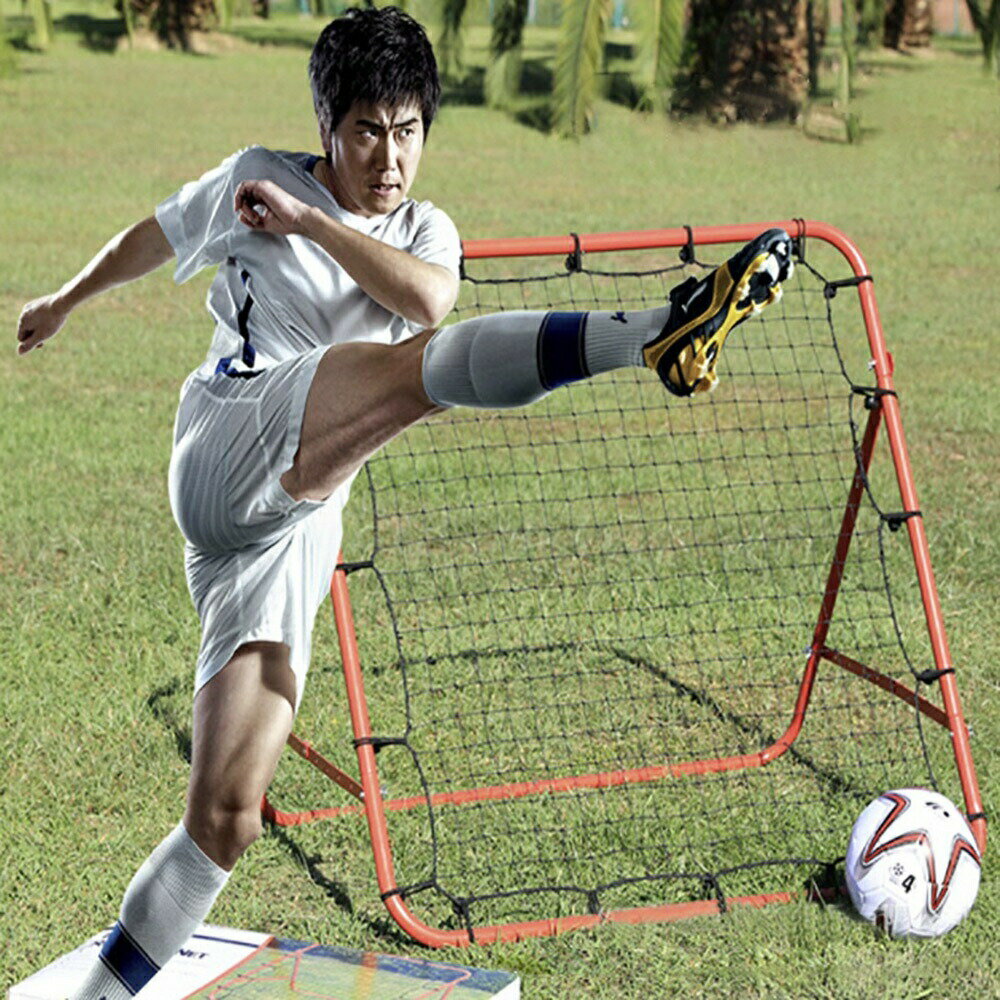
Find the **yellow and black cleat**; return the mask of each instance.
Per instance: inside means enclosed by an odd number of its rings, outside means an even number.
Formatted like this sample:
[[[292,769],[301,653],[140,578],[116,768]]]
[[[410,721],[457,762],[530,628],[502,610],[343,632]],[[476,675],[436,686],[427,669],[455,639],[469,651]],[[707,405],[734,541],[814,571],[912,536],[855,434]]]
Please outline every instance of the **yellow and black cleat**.
[[[740,323],[780,298],[782,282],[792,274],[791,239],[783,229],[771,229],[758,236],[722,265],[703,278],[691,277],[670,292],[670,313],[667,321],[657,337],[643,347],[645,363],[657,373],[669,391],[681,397],[713,389],[718,381],[715,369],[718,356],[729,332]]]

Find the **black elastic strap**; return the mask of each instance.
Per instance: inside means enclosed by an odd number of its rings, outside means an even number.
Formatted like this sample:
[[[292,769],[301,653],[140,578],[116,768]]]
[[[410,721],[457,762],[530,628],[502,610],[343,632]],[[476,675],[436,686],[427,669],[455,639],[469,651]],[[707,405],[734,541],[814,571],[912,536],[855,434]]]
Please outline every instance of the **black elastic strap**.
[[[862,275],[848,279],[844,279],[837,281],[827,281],[824,287],[823,294],[826,299],[833,299],[839,288],[848,287],[855,287],[865,282],[874,282],[873,276],[869,275]]]
[[[696,253],[692,229],[689,225],[684,225],[683,227],[687,235],[687,243],[680,248],[679,255],[681,262],[685,264],[690,264],[695,263],[696,257]]]
[[[885,396],[893,396],[899,398],[895,390],[868,386],[851,385],[851,389],[852,393],[865,397],[864,405],[866,409],[871,410],[877,409],[880,405],[881,398]]]
[[[413,894],[437,887],[435,882],[431,880],[404,887],[397,887],[386,891],[380,894],[381,901],[385,902],[393,896],[399,896],[404,899]]]
[[[572,237],[574,244],[574,248],[566,259],[565,265],[568,272],[573,273],[577,273],[581,271],[583,266],[583,253],[579,236],[575,231],[568,234]]]
[[[910,511],[886,513],[881,513],[881,518],[888,526],[890,531],[897,532],[904,522],[913,517],[922,517],[922,512],[918,510]]]
[[[804,263],[806,259],[806,224],[804,219],[796,217],[793,221],[797,224],[797,233],[792,239],[792,245],[793,251],[800,261]]]
[[[728,908],[727,903],[720,884],[716,876],[712,874],[706,874],[702,876],[702,882],[707,891],[714,895],[718,906],[719,912],[723,914],[727,913]]]
[[[371,746],[376,752],[387,746],[395,746],[406,745],[406,737],[373,737],[367,737],[357,738],[353,740],[354,747]]]
[[[986,812],[982,811],[972,814],[968,814],[966,818],[970,823],[979,819],[985,820],[987,816]]]
[[[471,944],[476,944],[474,928],[472,922],[470,910],[470,902],[466,899],[452,899],[452,903],[455,913],[463,922]]]
[[[930,669],[920,672],[915,675],[919,681],[926,684],[930,684],[941,677],[948,674],[955,674],[954,668],[945,668],[940,670]]]
[[[374,563],[372,559],[359,561],[338,563],[334,571],[342,571],[347,575],[361,569],[374,568]]]

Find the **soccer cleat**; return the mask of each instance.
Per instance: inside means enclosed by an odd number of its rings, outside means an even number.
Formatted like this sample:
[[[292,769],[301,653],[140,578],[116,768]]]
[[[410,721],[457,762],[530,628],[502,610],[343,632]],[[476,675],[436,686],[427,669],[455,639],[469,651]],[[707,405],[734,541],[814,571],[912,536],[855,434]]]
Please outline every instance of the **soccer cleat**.
[[[734,327],[781,297],[781,282],[792,275],[791,239],[783,229],[771,229],[758,236],[713,272],[701,278],[692,276],[670,292],[670,315],[658,336],[643,347],[643,359],[674,395],[685,396],[714,389],[718,381],[715,369],[719,353],[729,333]]]

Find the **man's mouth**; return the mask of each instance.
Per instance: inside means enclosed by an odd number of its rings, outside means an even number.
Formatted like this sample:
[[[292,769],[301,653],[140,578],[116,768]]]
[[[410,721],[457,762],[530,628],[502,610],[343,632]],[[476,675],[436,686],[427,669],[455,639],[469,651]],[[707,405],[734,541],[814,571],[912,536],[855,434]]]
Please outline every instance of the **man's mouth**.
[[[396,184],[376,183],[370,185],[370,189],[378,195],[389,195],[400,186]]]

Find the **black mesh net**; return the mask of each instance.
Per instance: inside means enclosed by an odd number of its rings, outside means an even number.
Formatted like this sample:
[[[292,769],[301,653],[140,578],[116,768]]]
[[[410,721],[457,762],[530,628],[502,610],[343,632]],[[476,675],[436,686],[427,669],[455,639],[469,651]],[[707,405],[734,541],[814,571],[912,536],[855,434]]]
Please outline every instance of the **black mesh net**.
[[[348,577],[374,733],[394,740],[377,758],[386,800],[418,797],[420,805],[387,813],[398,879],[414,913],[433,926],[456,927],[504,922],[803,887],[842,857],[852,822],[867,802],[886,788],[933,782],[948,758],[948,735],[909,705],[829,662],[821,662],[802,732],[788,752],[763,767],[664,778],[662,768],[693,761],[757,754],[780,739],[791,721],[869,411],[857,388],[874,384],[856,291],[833,288],[814,265],[799,265],[780,302],[730,335],[720,362],[717,392],[678,401],[647,370],[621,371],[556,391],[538,405],[513,411],[455,410],[413,428],[369,462],[356,484],[345,522],[345,560],[373,563]],[[930,667],[905,531],[886,533],[884,512],[900,505],[887,453],[876,453],[826,644],[913,687],[912,667]],[[672,250],[586,260],[580,270],[561,270],[549,261],[470,262],[457,317],[504,309],[636,309],[661,305],[673,285],[706,265],[679,266]],[[582,787],[453,804],[439,798],[460,790],[559,781],[579,775],[601,775]],[[299,728],[320,742],[336,693],[325,700],[312,693]],[[622,775],[647,767],[656,780],[626,783]],[[901,580],[889,604],[886,579]]]

